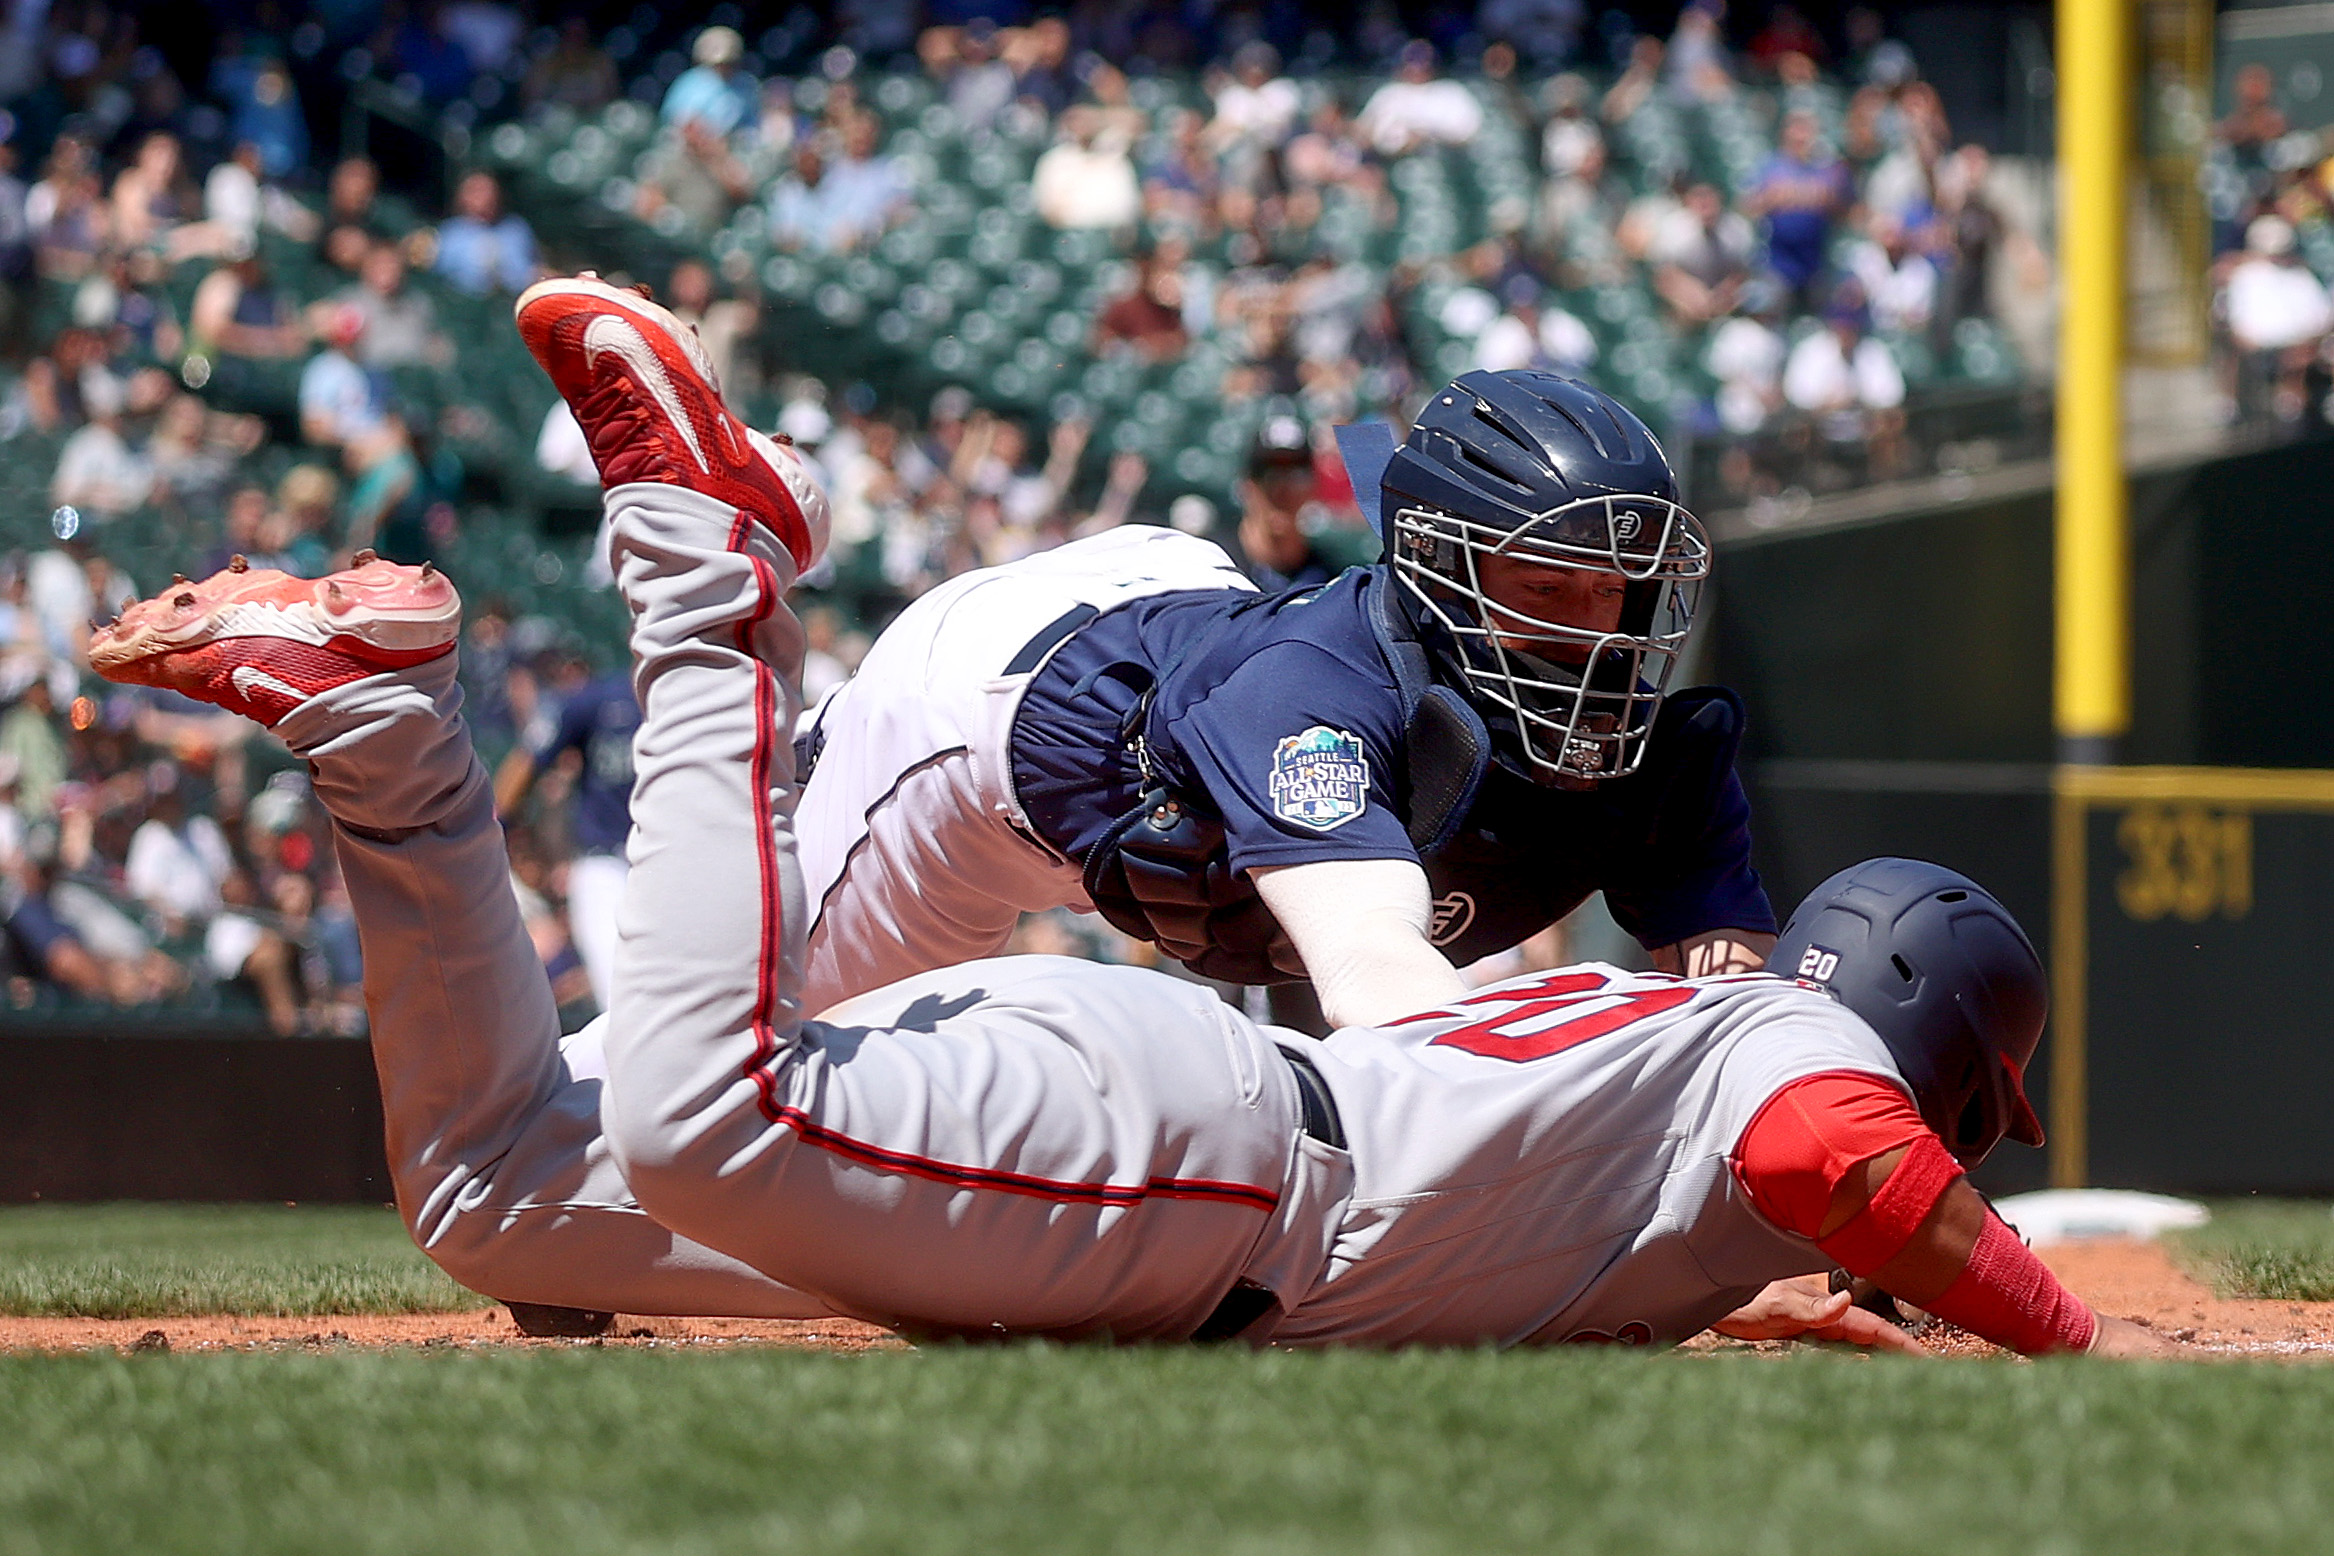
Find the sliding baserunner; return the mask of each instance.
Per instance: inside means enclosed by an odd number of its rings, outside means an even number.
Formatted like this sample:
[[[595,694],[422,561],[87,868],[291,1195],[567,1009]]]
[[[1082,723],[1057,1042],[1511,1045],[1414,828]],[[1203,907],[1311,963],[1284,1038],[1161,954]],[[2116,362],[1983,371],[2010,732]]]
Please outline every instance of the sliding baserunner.
[[[1200,987],[1155,973],[1039,956],[975,962],[890,985],[809,1019],[800,1007],[804,908],[792,822],[801,632],[783,596],[822,547],[826,505],[792,452],[731,419],[688,332],[643,298],[586,278],[542,284],[520,299],[519,327],[577,413],[601,463],[642,708],[628,877],[601,1080],[577,1078],[560,1057],[550,997],[513,903],[490,794],[459,717],[452,662],[458,604],[445,578],[376,561],[326,581],[234,570],[132,607],[92,655],[108,676],[169,686],[265,721],[311,764],[358,910],[399,1202],[420,1244],[461,1281],[500,1298],[634,1312],[842,1312],[920,1335],[1044,1335],[1315,1344],[1674,1342],[1717,1323],[1732,1333],[1876,1334],[1837,1299],[1776,1282],[1841,1267],[2025,1352],[2151,1349],[2145,1330],[2095,1315],[2053,1281],[1961,1177],[2005,1133],[2036,1137],[2018,1078],[2042,1022],[2041,970],[2007,913],[1959,876],[1896,860],[1858,867],[1812,897],[1782,941],[1803,981],[1757,973],[1689,981],[1590,965],[1504,983],[1445,1008],[1315,1042],[1254,1024]]]

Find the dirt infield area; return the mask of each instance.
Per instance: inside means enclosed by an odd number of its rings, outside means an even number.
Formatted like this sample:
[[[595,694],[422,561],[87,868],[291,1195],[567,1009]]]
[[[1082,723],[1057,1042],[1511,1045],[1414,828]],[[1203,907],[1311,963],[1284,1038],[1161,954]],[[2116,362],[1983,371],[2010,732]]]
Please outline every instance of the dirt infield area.
[[[318,1317],[216,1317],[113,1319],[0,1317],[0,1351],[131,1350],[203,1351],[264,1349],[615,1345],[632,1347],[753,1345],[851,1352],[904,1344],[879,1328],[846,1320],[788,1321],[621,1316],[605,1338],[589,1340],[532,1339],[521,1335],[500,1306],[459,1313]],[[2042,1257],[2075,1292],[2104,1312],[2134,1319],[2207,1355],[2334,1359],[2334,1303],[2224,1299],[2183,1271],[2153,1242],[2102,1240],[2044,1247]],[[1930,1332],[1923,1337],[1946,1354],[1982,1354],[1992,1349],[1963,1335]]]

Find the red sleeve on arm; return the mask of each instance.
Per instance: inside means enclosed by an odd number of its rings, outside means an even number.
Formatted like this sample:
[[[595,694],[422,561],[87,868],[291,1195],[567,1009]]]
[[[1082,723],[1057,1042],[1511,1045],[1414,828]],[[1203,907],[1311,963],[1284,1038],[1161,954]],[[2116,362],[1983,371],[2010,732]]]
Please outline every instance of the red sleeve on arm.
[[[1930,1312],[1982,1338],[2028,1355],[2052,1351],[2087,1352],[2097,1333],[2097,1319],[2090,1309],[2063,1286],[2011,1229],[1990,1211],[1966,1268],[1947,1291],[1928,1306]]]
[[[1737,1146],[1733,1165],[1755,1207],[1775,1226],[1811,1241],[1818,1237],[1841,1180],[1859,1164],[1923,1138],[1933,1138],[1905,1093],[1874,1075],[1860,1072],[1830,1072],[1797,1080],[1771,1096],[1754,1117]],[[1913,1220],[1914,1226],[1934,1202],[1933,1192]]]

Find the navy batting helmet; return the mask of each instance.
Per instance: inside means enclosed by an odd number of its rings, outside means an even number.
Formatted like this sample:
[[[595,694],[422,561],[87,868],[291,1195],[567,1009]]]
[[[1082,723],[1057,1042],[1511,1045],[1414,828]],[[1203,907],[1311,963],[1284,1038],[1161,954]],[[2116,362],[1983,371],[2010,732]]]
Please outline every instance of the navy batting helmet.
[[[1974,1166],[2005,1136],[2028,1145],[2043,1144],[2042,1130],[2024,1091],[2023,1076],[2040,1039],[2048,1006],[2047,978],[2031,943],[2010,913],[1984,889],[1954,871],[1922,861],[1881,857],[1838,872],[1808,895],[1786,925],[1768,963],[1769,971],[1823,987],[1875,1030],[1891,1053],[1924,1119],[1960,1162]]]
[[[1711,557],[1701,525],[1676,501],[1676,480],[1665,454],[1643,422],[1608,394],[1554,373],[1472,371],[1433,396],[1386,467],[1382,485],[1389,563],[1424,642],[1455,674],[1490,728],[1502,761],[1535,781],[1572,785],[1625,775],[1638,767],[1674,663],[1685,644]],[[1620,607],[1582,610],[1554,575],[1586,572],[1619,581],[1602,597]]]

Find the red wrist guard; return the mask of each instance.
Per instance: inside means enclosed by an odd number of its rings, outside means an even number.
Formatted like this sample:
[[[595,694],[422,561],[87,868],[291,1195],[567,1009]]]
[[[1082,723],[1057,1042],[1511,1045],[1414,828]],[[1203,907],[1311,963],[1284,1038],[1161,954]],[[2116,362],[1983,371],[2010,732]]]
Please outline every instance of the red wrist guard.
[[[2068,1292],[2003,1221],[1988,1211],[1985,1226],[1962,1273],[1943,1295],[1928,1305],[1929,1311],[1984,1339],[2028,1355],[2052,1351],[2085,1352],[2096,1338],[2097,1319],[2088,1307]]]
[[[1925,1132],[1910,1143],[1896,1168],[1858,1213],[1816,1246],[1851,1274],[1868,1277],[1896,1256],[1910,1241],[1949,1185],[1963,1172],[1934,1134]]]

